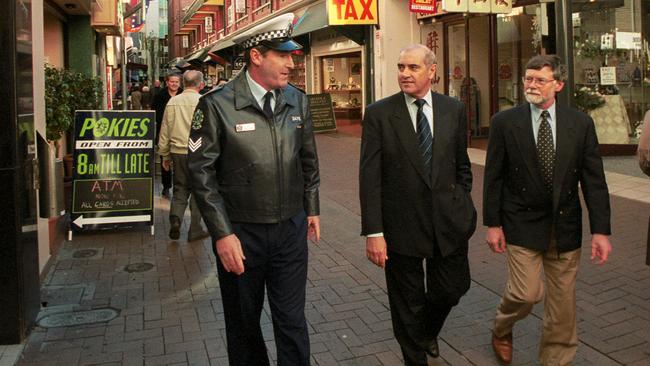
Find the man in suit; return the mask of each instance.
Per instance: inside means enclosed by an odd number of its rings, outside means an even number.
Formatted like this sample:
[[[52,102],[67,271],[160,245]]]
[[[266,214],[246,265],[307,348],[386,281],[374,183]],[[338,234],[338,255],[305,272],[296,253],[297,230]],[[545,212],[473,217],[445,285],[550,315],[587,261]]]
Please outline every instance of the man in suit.
[[[588,115],[556,104],[555,95],[565,86],[558,56],[542,55],[534,57],[528,62],[523,80],[527,103],[495,115],[491,123],[484,182],[484,224],[487,228],[486,242],[495,253],[507,252],[508,276],[506,288],[495,317],[492,340],[493,350],[500,361],[510,363],[512,359],[512,330],[515,322],[527,316],[544,295],[544,284],[541,278],[542,267],[546,278],[546,293],[542,336],[540,346],[540,358],[543,365],[568,365],[576,355],[577,341],[575,283],[581,252],[582,219],[578,186],[579,182],[589,213],[591,234],[591,260],[596,259],[599,264],[606,261],[610,252],[610,214],[609,197],[593,121]]]
[[[470,277],[467,255],[468,241],[476,226],[476,213],[470,194],[472,181],[471,166],[466,149],[466,116],[463,104],[451,98],[431,92],[431,85],[436,69],[435,54],[424,45],[411,45],[400,52],[398,64],[398,82],[402,91],[368,106],[364,114],[360,166],[360,196],[362,216],[362,235],[367,236],[366,251],[368,259],[385,270],[394,333],[400,345],[406,365],[427,365],[427,354],[438,357],[437,337],[450,310],[469,289]]]

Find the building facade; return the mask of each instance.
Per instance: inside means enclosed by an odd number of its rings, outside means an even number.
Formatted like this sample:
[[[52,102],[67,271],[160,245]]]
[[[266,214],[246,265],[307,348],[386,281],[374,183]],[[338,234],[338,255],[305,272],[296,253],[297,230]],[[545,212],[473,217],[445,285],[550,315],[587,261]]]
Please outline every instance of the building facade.
[[[182,20],[178,26],[173,25],[170,5],[170,38],[177,45],[170,56],[191,63],[193,68],[202,68],[209,75],[231,77],[241,66],[238,50],[231,41],[233,36],[273,16],[291,11],[296,15],[294,34],[306,48],[295,56],[296,66],[292,82],[310,94],[329,93],[338,123],[359,124],[364,106],[373,101],[390,95],[398,90],[396,65],[399,49],[411,43],[422,43],[435,50],[439,69],[431,89],[464,101],[467,109],[470,146],[482,148],[486,145],[491,115],[525,102],[521,80],[527,60],[539,53],[560,55],[566,63],[568,80],[559,102],[584,109],[594,118],[599,139],[605,154],[630,154],[635,151],[641,124],[650,105],[650,71],[648,41],[650,22],[650,0],[619,0],[605,1],[571,0],[562,1],[517,0],[504,13],[474,12],[471,0],[453,1],[468,6],[467,10],[443,12],[443,0],[379,0],[376,25],[333,25],[328,22],[327,2],[320,0],[197,0],[181,8]],[[423,14],[410,11],[409,2],[431,3],[436,13]]]

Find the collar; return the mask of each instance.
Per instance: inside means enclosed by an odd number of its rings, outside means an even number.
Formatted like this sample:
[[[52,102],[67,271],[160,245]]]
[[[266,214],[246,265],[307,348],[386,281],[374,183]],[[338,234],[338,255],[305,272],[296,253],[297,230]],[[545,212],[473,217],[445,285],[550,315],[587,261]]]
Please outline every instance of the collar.
[[[405,93],[404,94],[407,105],[411,105],[419,98],[416,98],[412,96]],[[420,98],[425,100],[428,106],[432,107],[432,92],[428,92],[423,98]]]
[[[247,81],[253,96],[260,106],[264,106],[264,97],[268,91],[258,83],[252,78],[247,69],[245,72]],[[274,98],[275,98],[275,92],[272,90]]]
[[[177,95],[181,94],[192,93],[199,93],[199,92],[192,88],[188,88],[182,91],[184,92],[181,93],[177,93]]]
[[[538,121],[540,118],[543,111],[543,110],[532,104],[530,104],[531,116],[532,114],[533,121]],[[554,101],[553,103],[547,110],[549,113],[551,121],[555,121],[556,111],[556,102]]]

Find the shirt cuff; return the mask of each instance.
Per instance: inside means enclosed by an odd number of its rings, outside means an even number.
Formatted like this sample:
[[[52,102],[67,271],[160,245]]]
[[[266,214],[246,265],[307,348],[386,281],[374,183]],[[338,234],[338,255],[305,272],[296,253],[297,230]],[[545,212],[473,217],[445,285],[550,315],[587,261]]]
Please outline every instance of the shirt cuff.
[[[379,232],[381,233],[376,233],[368,234],[367,236],[368,238],[375,237],[384,237],[383,232]]]

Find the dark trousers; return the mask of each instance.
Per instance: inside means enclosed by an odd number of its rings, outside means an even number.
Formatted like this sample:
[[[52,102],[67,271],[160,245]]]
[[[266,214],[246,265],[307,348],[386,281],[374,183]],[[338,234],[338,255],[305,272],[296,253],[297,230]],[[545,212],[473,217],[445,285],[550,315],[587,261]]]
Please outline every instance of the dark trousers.
[[[302,212],[288,220],[277,224],[233,223],[234,232],[242,243],[245,260],[245,272],[239,276],[225,271],[219,259],[217,259],[218,271],[225,316],[228,354],[230,366],[259,366],[270,365],[260,325],[260,319],[266,289],[270,306],[279,366],[298,365],[308,365],[310,356],[308,330],[304,312],[308,259],[306,214]]]
[[[163,189],[171,189],[172,187],[172,170],[165,170],[164,168],[161,168],[161,174]],[[160,161],[161,167],[162,167],[163,156],[160,157]]]
[[[427,365],[425,349],[436,339],[447,317],[453,306],[457,305],[460,299],[467,291],[470,285],[470,274],[466,248],[443,258],[439,253],[433,258],[425,258],[405,256],[394,252],[387,253],[389,258],[385,268],[387,287],[394,333],[397,340],[401,347],[404,359],[406,365]],[[424,264],[426,268],[425,276]]]

